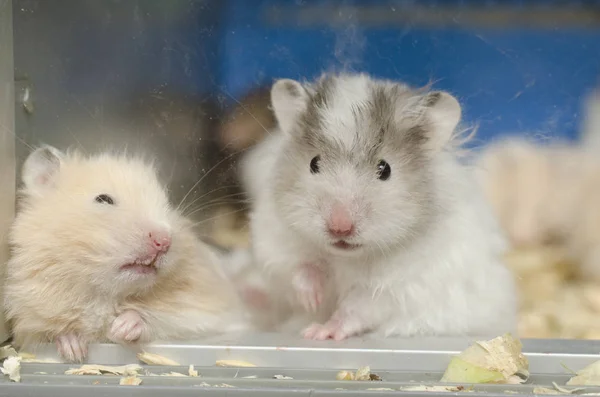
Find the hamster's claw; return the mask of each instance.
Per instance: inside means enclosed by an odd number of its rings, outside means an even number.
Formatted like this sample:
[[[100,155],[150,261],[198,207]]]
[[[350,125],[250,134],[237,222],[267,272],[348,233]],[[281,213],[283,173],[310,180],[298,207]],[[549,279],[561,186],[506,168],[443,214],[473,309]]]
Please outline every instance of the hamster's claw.
[[[139,340],[144,330],[144,323],[139,313],[133,310],[126,310],[117,317],[113,322],[110,330],[108,336],[109,339],[117,343],[124,343],[122,342],[130,343]]]
[[[342,322],[337,320],[331,320],[324,324],[314,323],[304,330],[303,335],[305,339],[319,340],[323,340],[332,339],[336,341],[340,341],[344,339],[348,338],[349,334],[344,330]]]
[[[66,360],[72,362],[82,362],[87,355],[87,343],[77,336],[73,334],[64,334],[66,335],[61,335],[56,338],[56,343],[60,356]]]

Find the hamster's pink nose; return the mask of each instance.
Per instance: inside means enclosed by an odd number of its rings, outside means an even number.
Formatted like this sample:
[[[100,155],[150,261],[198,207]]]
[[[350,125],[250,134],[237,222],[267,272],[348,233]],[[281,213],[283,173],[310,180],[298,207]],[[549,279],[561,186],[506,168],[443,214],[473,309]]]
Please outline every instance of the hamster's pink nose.
[[[329,220],[327,224],[328,231],[332,236],[337,237],[348,237],[354,233],[354,227],[351,216],[348,210],[343,206],[339,204],[335,204],[332,208]]]
[[[168,232],[155,230],[149,233],[149,237],[153,248],[159,252],[163,252],[168,250],[171,244],[171,238]]]

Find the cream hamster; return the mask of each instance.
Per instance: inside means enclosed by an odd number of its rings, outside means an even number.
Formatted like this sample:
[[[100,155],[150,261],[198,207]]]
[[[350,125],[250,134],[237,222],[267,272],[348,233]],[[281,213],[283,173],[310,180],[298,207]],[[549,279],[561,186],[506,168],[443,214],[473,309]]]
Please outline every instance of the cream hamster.
[[[551,145],[539,145],[521,138],[510,137],[494,143],[484,149],[478,160],[481,182],[487,197],[514,247],[533,247],[549,244],[564,248],[568,256],[578,267],[579,277],[600,280],[600,177],[600,159],[589,147],[556,142]]]
[[[457,100],[448,93],[412,89],[402,83],[371,78],[365,74],[326,74],[313,83],[302,83],[287,79],[278,80],[272,87],[272,104],[281,131],[275,131],[246,155],[241,168],[243,183],[252,199],[251,234],[254,260],[270,278],[270,288],[280,304],[286,296],[291,307],[304,309],[315,322],[302,328],[305,338],[338,340],[365,333],[382,336],[445,335],[495,335],[516,329],[517,298],[513,277],[501,260],[507,244],[470,168],[460,162],[457,154],[460,148],[455,130],[461,118],[461,108]]]
[[[540,245],[550,241],[560,240],[566,231],[573,203],[572,190],[573,175],[561,171],[575,169],[570,164],[577,160],[572,149],[562,146],[542,147],[523,138],[509,137],[492,143],[482,151],[478,159],[481,182],[486,196],[495,212],[501,225],[515,247],[527,247]]]
[[[173,340],[192,339],[206,334],[246,330],[246,322],[241,303],[232,285],[220,268],[217,255],[195,237],[191,223],[171,207],[164,189],[159,182],[154,167],[139,157],[108,153],[86,156],[74,151],[62,152],[50,146],[42,146],[31,153],[23,165],[20,206],[9,236],[13,256],[8,262],[5,308],[8,319],[11,323],[16,344],[20,346],[56,341],[60,354],[67,360],[82,360],[86,355],[86,344],[93,342],[145,343],[157,340]]]

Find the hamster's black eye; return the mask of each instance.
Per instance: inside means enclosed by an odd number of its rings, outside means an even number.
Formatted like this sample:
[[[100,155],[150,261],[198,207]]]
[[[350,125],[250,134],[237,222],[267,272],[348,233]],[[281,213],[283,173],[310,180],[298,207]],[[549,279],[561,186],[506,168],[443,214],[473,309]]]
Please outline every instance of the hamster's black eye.
[[[105,204],[114,205],[114,199],[110,196],[106,194],[100,194],[102,195],[98,195],[95,199],[96,202]]]
[[[320,156],[317,155],[311,160],[310,165],[310,169],[311,173],[315,174],[319,172],[319,166]]]
[[[391,167],[386,161],[382,160],[378,163],[377,167],[377,171],[378,179],[382,180],[383,181],[388,180],[391,174]]]

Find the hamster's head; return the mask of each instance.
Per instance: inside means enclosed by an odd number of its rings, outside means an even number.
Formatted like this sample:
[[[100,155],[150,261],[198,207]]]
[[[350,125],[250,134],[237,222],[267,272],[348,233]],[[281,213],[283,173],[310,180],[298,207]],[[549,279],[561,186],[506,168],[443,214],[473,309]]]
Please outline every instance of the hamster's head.
[[[22,171],[22,202],[13,229],[12,242],[19,254],[39,263],[36,273],[60,275],[77,279],[110,293],[133,293],[153,285],[160,276],[173,270],[174,258],[173,250],[181,220],[173,209],[153,167],[140,158],[106,153],[92,156],[84,156],[76,152],[64,153],[50,146],[44,146],[33,151],[25,161]]]
[[[450,142],[461,116],[461,109],[457,100],[448,93],[416,91],[403,84],[373,79],[363,74],[349,75],[324,75],[314,84],[304,84],[286,79],[277,81],[272,88],[272,103],[284,140],[282,152],[277,159],[273,192],[278,214],[290,227],[334,254],[352,256],[364,254],[380,254],[420,234],[434,218],[438,207],[436,200],[436,172]]]

